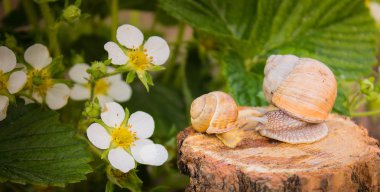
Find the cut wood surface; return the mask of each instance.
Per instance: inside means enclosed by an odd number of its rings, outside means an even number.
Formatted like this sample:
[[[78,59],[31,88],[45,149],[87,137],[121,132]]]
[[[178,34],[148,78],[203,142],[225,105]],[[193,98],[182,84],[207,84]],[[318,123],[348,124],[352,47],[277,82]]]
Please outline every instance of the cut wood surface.
[[[336,115],[330,115],[327,122],[329,132],[327,137],[315,143],[293,145],[280,142],[263,137],[252,131],[246,131],[242,142],[234,149],[224,146],[222,142],[213,135],[209,135],[196,132],[190,127],[180,132],[177,137],[178,151],[178,165],[182,173],[190,176],[190,183],[186,191],[307,191],[380,191],[380,150],[375,139],[369,137],[365,128],[358,126],[349,119]]]

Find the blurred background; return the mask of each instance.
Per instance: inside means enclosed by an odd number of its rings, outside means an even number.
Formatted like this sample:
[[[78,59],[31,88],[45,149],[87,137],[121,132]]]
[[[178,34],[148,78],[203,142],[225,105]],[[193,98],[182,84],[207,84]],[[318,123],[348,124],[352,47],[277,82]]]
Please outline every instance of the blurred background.
[[[193,99],[205,93],[216,90],[222,90],[231,93],[241,105],[263,106],[268,104],[264,99],[261,89],[265,59],[272,54],[292,54],[319,59],[331,67],[338,79],[339,91],[334,112],[352,117],[354,121],[368,129],[371,136],[380,139],[380,92],[378,56],[379,19],[380,7],[376,2],[360,0],[338,2],[327,0],[323,2],[315,1],[249,1],[239,0],[235,2],[206,0],[161,0],[119,0],[0,0],[0,45],[4,45],[15,51],[19,61],[23,61],[22,55],[27,47],[37,42],[47,45],[54,57],[62,56],[62,67],[60,75],[67,78],[67,69],[77,63],[88,63],[107,59],[107,53],[103,48],[105,43],[114,39],[117,26],[124,24],[131,24],[142,30],[146,38],[153,35],[161,36],[168,41],[171,49],[171,55],[165,66],[166,70],[153,74],[155,84],[148,93],[139,81],[132,82],[132,99],[123,104],[131,111],[141,110],[150,113],[155,118],[156,128],[153,138],[154,142],[163,143],[169,151],[169,161],[160,167],[154,167],[139,165],[137,174],[143,182],[142,191],[183,191],[189,179],[179,173],[176,163],[176,134],[190,124],[188,111]],[[64,188],[6,183],[0,184],[0,191],[104,191],[107,179],[102,167],[95,167],[94,172],[87,175],[88,180],[73,184],[69,184]],[[70,101],[68,105],[59,111],[63,122],[77,125],[84,102]]]

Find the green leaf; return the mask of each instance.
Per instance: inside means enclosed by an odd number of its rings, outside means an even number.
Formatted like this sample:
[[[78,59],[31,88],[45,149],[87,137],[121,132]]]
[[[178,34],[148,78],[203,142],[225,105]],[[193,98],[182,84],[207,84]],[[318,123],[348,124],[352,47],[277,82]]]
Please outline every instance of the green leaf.
[[[54,76],[60,74],[64,72],[63,57],[64,56],[57,56],[59,57],[55,57],[52,61],[48,66],[48,67],[50,71],[52,76]]]
[[[67,183],[74,183],[86,179],[86,174],[93,171],[88,163],[91,159],[91,155],[85,149],[85,144],[74,137],[75,130],[72,126],[65,124],[59,123],[59,114],[54,111],[48,111],[44,110],[38,105],[25,105],[12,106],[8,110],[8,118],[0,123],[0,182],[10,181],[23,184],[27,183],[58,186],[63,186]]]
[[[336,100],[333,108],[333,112],[336,112],[343,115],[350,116],[350,113],[347,104],[348,103],[348,99],[343,90],[338,88],[338,91]]]
[[[152,66],[147,70],[155,72],[158,71],[165,70],[165,67],[157,65],[154,65]]]
[[[149,92],[149,84],[146,74],[149,74],[144,71],[141,72],[137,72],[138,77],[143,84],[146,89],[147,92]]]
[[[57,0],[35,0],[33,1],[39,4],[46,3],[59,1]]]
[[[260,93],[262,89],[262,78],[258,77],[258,76],[251,72],[246,72],[244,65],[244,61],[238,54],[234,53],[229,53],[223,57],[222,63],[225,75],[227,79],[227,86],[232,95],[240,106],[258,106],[262,105],[266,103],[263,97],[260,97]]]
[[[242,37],[245,35],[249,34],[252,27],[252,23],[256,2],[251,0],[230,1],[226,0],[178,0],[174,1],[168,0],[160,0],[160,6],[170,14],[180,20],[188,23],[197,29],[201,29],[205,31],[224,36],[232,36],[238,38]],[[243,34],[245,30],[246,34]]]
[[[151,192],[165,192],[170,191],[170,187],[166,186],[156,186],[158,187],[154,187],[154,188],[149,191]]]
[[[132,82],[133,82],[136,76],[136,73],[134,71],[130,71],[130,73],[129,71],[126,79],[126,82],[130,84]]]
[[[244,59],[249,59],[246,70],[263,73],[254,69],[261,69],[267,57],[272,54],[292,54],[303,57],[310,57],[320,60],[330,66],[336,75],[342,78],[357,79],[359,75],[364,76],[370,73],[372,65],[376,63],[377,31],[373,19],[362,0],[343,0],[339,1],[331,0],[308,0],[304,1],[292,0],[238,0],[234,1],[224,0],[160,0],[160,6],[170,14],[180,20],[188,23],[196,29],[204,31],[219,37],[220,41],[227,41],[223,37],[230,39],[230,46],[241,54]]]
[[[152,76],[148,73],[146,73],[146,78],[148,85],[154,86],[153,79],[152,81]]]
[[[113,192],[114,190],[114,186],[109,180],[106,185],[105,192]]]

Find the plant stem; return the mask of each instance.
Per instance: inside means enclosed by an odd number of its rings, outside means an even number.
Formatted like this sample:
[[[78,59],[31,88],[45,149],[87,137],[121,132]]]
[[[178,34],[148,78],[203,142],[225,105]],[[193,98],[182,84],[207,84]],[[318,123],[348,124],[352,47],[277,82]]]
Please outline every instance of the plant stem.
[[[41,12],[44,18],[46,25],[46,32],[49,40],[49,44],[50,48],[53,52],[54,56],[59,56],[60,54],[60,49],[58,43],[57,35],[57,31],[58,27],[56,26],[55,25],[54,17],[52,14],[49,6],[48,3],[41,3],[40,6]]]
[[[108,73],[101,77],[100,79],[103,78],[111,76],[118,74],[122,74],[126,72],[131,71],[130,69],[122,69],[124,70],[120,70]]]
[[[178,32],[176,42],[173,51],[173,53],[170,58],[166,72],[166,73],[163,80],[166,83],[168,83],[171,78],[173,71],[175,67],[175,61],[178,55],[181,44],[183,40],[185,25],[184,23],[180,23],[178,27]]]
[[[32,0],[25,0],[21,1],[23,7],[27,18],[29,23],[32,25],[32,29],[36,34],[36,41],[41,41],[41,37],[39,28],[38,27],[37,13],[36,12],[33,6],[33,4]]]
[[[90,150],[99,157],[103,156],[102,155],[102,151],[95,147],[94,146],[86,137],[82,135],[78,135],[78,138],[84,140],[87,144]]]
[[[77,126],[78,127],[76,135],[78,138],[83,140],[87,143],[90,150],[98,156],[101,157],[102,153],[100,150],[93,146],[93,144],[87,139],[85,135],[87,128],[90,124],[91,122],[86,116],[85,118],[82,114],[81,118],[78,123]]]
[[[182,93],[184,97],[184,100],[186,104],[185,109],[186,107],[186,112],[189,111],[190,111],[190,107],[193,100],[193,97],[190,89],[188,83],[186,73],[186,61],[184,61],[181,63],[179,77],[176,79],[181,79],[179,80],[183,83],[181,85],[182,89]],[[189,114],[190,113],[184,113],[187,114],[187,119],[190,119]]]
[[[157,22],[158,24],[157,20],[157,16],[155,14],[154,17],[153,22],[150,29],[150,33],[152,33],[156,30]]]
[[[10,0],[3,0],[3,7],[4,15],[6,15],[11,12],[12,9],[11,2]]]
[[[352,113],[351,116],[354,117],[369,116],[377,115],[380,114],[380,109],[377,109],[377,110],[362,112],[356,113]]]
[[[360,91],[357,91],[354,95],[349,101],[348,99],[348,109],[350,113],[353,111],[355,111],[358,105],[357,106],[358,102],[357,104],[358,99],[361,95]]]
[[[116,41],[116,33],[118,25],[118,0],[112,0],[111,3],[111,14],[112,22],[111,31],[112,29],[111,35],[111,39],[114,41]]]
[[[95,82],[95,80],[91,80],[90,83],[90,100],[93,101],[94,99],[94,89],[96,80]]]
[[[140,16],[139,11],[130,11],[130,23],[135,26],[137,26],[139,24],[139,20]]]

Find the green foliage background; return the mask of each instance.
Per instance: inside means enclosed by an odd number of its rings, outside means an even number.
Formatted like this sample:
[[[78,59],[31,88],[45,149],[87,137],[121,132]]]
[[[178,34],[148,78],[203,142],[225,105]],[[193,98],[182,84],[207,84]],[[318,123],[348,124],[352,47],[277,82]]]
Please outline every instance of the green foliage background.
[[[148,94],[140,82],[133,82],[133,98],[124,104],[132,112],[140,110],[150,113],[155,118],[156,128],[153,138],[154,142],[163,143],[169,151],[169,161],[160,167],[139,166],[136,172],[125,175],[111,174],[112,178],[104,172],[106,165],[101,160],[91,156],[86,148],[91,146],[74,136],[84,103],[71,101],[66,107],[56,112],[51,111],[36,105],[24,106],[21,101],[9,109],[9,116],[4,122],[0,122],[0,183],[0,191],[17,190],[37,191],[48,188],[55,191],[119,191],[121,186],[133,191],[182,191],[188,182],[187,178],[179,173],[176,164],[176,134],[190,124],[188,114],[189,108],[193,99],[209,91],[220,90],[229,91],[241,105],[259,106],[267,105],[262,92],[263,70],[267,57],[273,54],[292,54],[302,57],[311,57],[322,61],[332,69],[339,83],[339,92],[334,110],[339,113],[350,115],[350,98],[355,92],[346,86],[358,87],[357,82],[371,75],[376,76],[377,72],[373,70],[377,62],[376,57],[379,33],[364,1],[360,0],[303,0],[157,0],[119,1],[85,0],[79,1],[33,0],[21,0],[11,10],[5,11],[1,21],[0,42],[15,51],[19,61],[23,61],[22,54],[27,47],[36,42],[46,44],[55,57],[60,58],[56,66],[56,76],[64,77],[68,69],[76,63],[107,59],[107,55],[102,46],[113,38],[114,30],[120,24],[112,14],[127,10],[129,23],[143,29],[145,36],[156,35],[165,35],[164,29],[169,27],[178,29],[174,42],[170,42],[171,48],[171,57],[165,66],[167,70],[153,74],[155,85]],[[81,11],[81,16],[71,21],[65,20],[61,13],[70,5],[77,5]],[[143,13],[153,13],[152,25],[143,24]],[[49,9],[52,16],[49,24],[46,15],[46,5]],[[191,38],[185,38],[186,32],[190,26],[193,32]],[[111,185],[108,180],[118,182],[117,186]],[[48,25],[41,25],[40,21],[44,21]],[[135,173],[143,183],[136,179]],[[66,186],[61,188],[51,186]],[[9,0],[3,2],[14,2]]]

